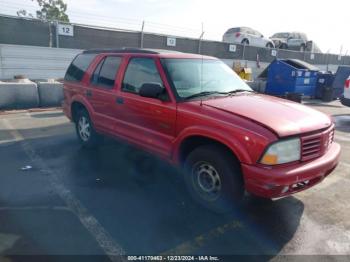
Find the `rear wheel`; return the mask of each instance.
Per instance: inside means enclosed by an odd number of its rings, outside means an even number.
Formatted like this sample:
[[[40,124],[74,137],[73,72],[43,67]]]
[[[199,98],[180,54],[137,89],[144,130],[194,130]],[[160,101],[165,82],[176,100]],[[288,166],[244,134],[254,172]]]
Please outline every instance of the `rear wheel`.
[[[266,44],[266,48],[274,48],[273,44],[269,42],[269,43]]]
[[[280,46],[280,49],[288,49],[288,45],[286,43],[282,43]]]
[[[76,131],[79,141],[83,147],[90,148],[95,148],[99,145],[101,140],[101,136],[95,131],[88,113],[85,109],[81,109],[77,114],[75,119]]]
[[[215,212],[222,213],[229,212],[233,208],[235,204],[239,204],[244,194],[244,186],[243,179],[238,161],[226,150],[220,146],[214,145],[205,145],[197,148],[190,153],[185,162],[185,179],[187,187],[193,198],[203,206]]]

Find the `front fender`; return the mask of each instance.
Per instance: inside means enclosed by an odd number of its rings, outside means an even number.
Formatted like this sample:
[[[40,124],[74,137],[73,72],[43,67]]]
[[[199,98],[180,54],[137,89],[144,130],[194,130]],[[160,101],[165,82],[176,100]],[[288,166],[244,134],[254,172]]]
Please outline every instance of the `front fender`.
[[[201,126],[196,126],[194,127],[190,127],[183,130],[177,137],[174,143],[172,155],[174,163],[180,164],[180,149],[181,145],[186,139],[194,136],[198,136],[208,138],[216,141],[228,147],[238,159],[242,163],[249,164],[253,163],[248,153],[243,144],[239,139],[232,137],[232,134],[230,134],[226,131],[222,130],[218,131],[219,130],[213,128]]]

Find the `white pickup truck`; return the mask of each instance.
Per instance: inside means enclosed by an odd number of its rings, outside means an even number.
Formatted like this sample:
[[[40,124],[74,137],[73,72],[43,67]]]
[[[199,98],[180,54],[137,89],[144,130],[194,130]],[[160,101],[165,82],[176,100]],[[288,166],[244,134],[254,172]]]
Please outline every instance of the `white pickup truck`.
[[[349,78],[345,81],[344,90],[344,94],[342,98],[341,99],[341,103],[346,106],[349,106],[350,108],[350,75]]]

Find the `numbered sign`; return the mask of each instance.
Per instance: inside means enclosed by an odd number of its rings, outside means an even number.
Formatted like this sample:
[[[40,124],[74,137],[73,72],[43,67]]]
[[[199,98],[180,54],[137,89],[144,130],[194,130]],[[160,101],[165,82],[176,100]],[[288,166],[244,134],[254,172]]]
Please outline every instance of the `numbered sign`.
[[[271,56],[272,56],[276,57],[277,55],[277,50],[273,50],[275,49],[271,50]]]
[[[313,60],[315,59],[315,54],[313,53],[310,54],[310,59]]]
[[[230,44],[229,47],[229,52],[236,52],[236,45],[234,45]]]
[[[176,38],[168,37],[167,40],[167,46],[171,46],[175,47],[176,45]]]
[[[59,24],[58,27],[58,31],[59,35],[70,36],[74,36],[74,29],[73,25],[69,25]]]

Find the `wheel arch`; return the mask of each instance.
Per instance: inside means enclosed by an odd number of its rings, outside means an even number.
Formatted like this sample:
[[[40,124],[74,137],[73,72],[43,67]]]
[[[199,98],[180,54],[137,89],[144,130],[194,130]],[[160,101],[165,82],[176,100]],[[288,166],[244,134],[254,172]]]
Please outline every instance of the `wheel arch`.
[[[83,100],[85,99],[79,99],[81,98],[77,97],[71,102],[71,110],[72,120],[74,123],[76,119],[76,115],[79,110],[84,109],[87,111],[91,118],[93,111],[93,110],[91,106],[85,101]]]
[[[248,37],[244,37],[241,42],[242,45],[245,41],[248,43],[249,46],[250,42],[250,41]]]
[[[173,156],[175,162],[182,166],[185,160],[189,153],[199,146],[209,144],[214,144],[218,145],[228,152],[240,163],[251,163],[251,160],[247,152],[239,141],[235,141],[232,139],[228,140],[228,139],[224,137],[219,137],[214,135],[205,134],[205,135],[196,133],[198,134],[190,134],[181,138],[181,140],[176,144]]]

